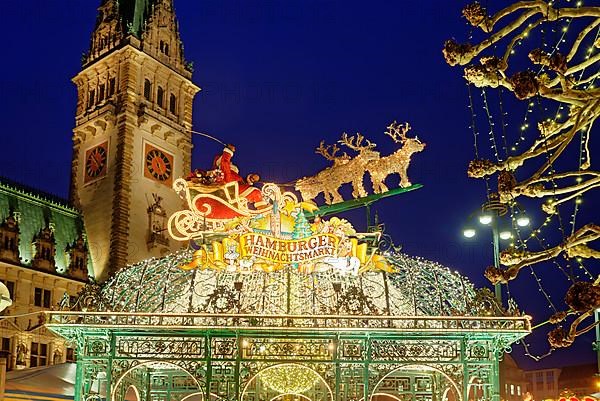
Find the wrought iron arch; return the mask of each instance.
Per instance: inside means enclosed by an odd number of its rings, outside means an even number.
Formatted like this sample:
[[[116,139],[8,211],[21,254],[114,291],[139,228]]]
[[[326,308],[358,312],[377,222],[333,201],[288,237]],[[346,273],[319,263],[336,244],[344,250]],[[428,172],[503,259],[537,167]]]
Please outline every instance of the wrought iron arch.
[[[250,385],[257,380],[260,374],[265,372],[269,370],[288,365],[292,365],[301,367],[309,370],[319,377],[321,383],[326,386],[327,390],[329,394],[329,401],[334,401],[334,395],[332,390],[330,386],[327,382],[322,376],[319,372],[307,365],[298,363],[277,363],[268,366],[262,369],[255,373],[252,377],[244,386],[243,390],[241,394],[240,400],[244,400]],[[271,399],[275,400],[279,397],[286,395],[287,394],[281,393]],[[294,395],[298,395],[302,396],[302,394],[294,393]],[[310,399],[309,397],[303,396],[305,398]]]
[[[444,377],[454,391],[457,397],[457,401],[463,401],[462,390],[460,385],[458,384],[445,372],[443,370],[429,364],[419,363],[420,364],[409,363],[396,367],[384,375],[377,383],[373,388],[373,392],[369,397],[369,401],[376,395],[381,384],[388,378],[392,377],[395,373],[408,370],[406,368],[415,368],[411,370],[414,372],[421,370],[438,373]],[[389,395],[388,392],[384,394]]]
[[[203,401],[205,398],[203,390],[204,383],[200,382],[187,368],[180,366],[180,364],[174,362],[164,361],[155,361],[140,361],[139,363],[135,363],[122,373],[115,382],[110,391],[112,400],[115,400],[119,387],[125,378],[132,372],[139,368],[160,365],[166,365],[172,367],[185,373],[191,378],[192,378],[198,388],[198,392],[202,394]]]

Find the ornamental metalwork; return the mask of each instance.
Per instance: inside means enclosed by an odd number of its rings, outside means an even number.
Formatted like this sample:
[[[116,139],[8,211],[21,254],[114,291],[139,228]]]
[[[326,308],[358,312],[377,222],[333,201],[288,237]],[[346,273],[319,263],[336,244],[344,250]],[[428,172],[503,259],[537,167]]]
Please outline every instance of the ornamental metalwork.
[[[511,344],[531,332],[529,317],[505,311],[496,304],[490,291],[477,291],[468,280],[435,263],[397,253],[387,253],[387,258],[395,272],[373,271],[354,276],[327,271],[305,274],[288,267],[274,272],[256,271],[247,273],[207,270],[182,270],[178,266],[189,261],[193,252],[187,251],[124,268],[100,288],[85,289],[85,301],[68,310],[46,312],[46,326],[78,345],[76,400],[122,401],[134,394],[141,400],[211,401],[222,400],[256,401],[293,399],[334,401],[389,400],[417,401],[438,400],[442,401],[499,400],[498,360]]]
[[[530,318],[502,308],[489,290],[477,290],[467,279],[434,262],[401,254],[393,247],[381,247],[382,233],[358,233],[348,221],[335,217],[309,223],[303,211],[310,206],[270,184],[263,187],[263,196],[272,203],[263,212],[221,221],[218,230],[204,231],[193,225],[192,249],[123,268],[103,285],[88,285],[75,305],[62,304],[62,310],[46,312],[46,326],[78,345],[76,401],[103,399],[107,401],[141,400],[146,401],[289,401],[434,401],[499,401],[498,360],[511,344],[531,332]]]

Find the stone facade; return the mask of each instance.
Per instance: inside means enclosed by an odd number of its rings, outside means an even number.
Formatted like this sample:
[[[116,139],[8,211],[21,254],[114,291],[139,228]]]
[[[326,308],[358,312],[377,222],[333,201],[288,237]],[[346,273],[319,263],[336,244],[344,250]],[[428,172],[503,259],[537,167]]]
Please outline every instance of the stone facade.
[[[503,358],[500,364],[500,399],[504,401],[520,401],[524,400],[527,389],[527,382],[524,375],[524,371],[520,368],[510,354],[506,353]]]
[[[56,364],[75,360],[74,347],[65,340],[49,331],[42,326],[43,322],[41,315],[37,315],[33,312],[51,309],[58,309],[58,305],[64,298],[66,293],[72,300],[83,287],[85,282],[51,273],[37,270],[22,266],[0,261],[0,280],[11,289],[13,304],[2,314],[7,315],[18,315],[29,314],[29,316],[0,320],[0,334],[2,338],[2,350],[7,356],[7,369],[19,369]]]
[[[2,312],[2,316],[16,316],[0,320],[0,350],[7,358],[8,370],[55,364],[75,360],[74,347],[42,326],[43,320],[38,311],[58,309],[60,302],[72,302],[88,280],[88,273],[91,269],[81,213],[69,206],[67,202],[0,178],[0,279],[9,290],[13,304]]]
[[[85,56],[83,69],[73,80],[77,88],[78,96],[73,142],[71,200],[83,213],[96,277],[101,281],[119,267],[151,257],[161,256],[180,248],[181,244],[174,241],[155,241],[157,230],[151,223],[148,210],[156,197],[161,197],[163,210],[168,214],[181,208],[181,201],[171,188],[173,177],[187,175],[191,168],[191,149],[192,107],[193,99],[199,88],[191,82],[191,72],[183,57],[183,51],[171,0],[140,1],[136,2],[105,0],[99,8],[97,23],[93,33],[89,53]]]

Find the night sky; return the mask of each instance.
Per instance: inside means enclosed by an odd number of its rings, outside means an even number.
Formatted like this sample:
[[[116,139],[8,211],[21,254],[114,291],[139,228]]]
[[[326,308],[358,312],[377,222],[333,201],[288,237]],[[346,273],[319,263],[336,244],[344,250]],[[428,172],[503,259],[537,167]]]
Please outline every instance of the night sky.
[[[466,166],[474,156],[467,91],[460,69],[447,66],[440,51],[445,40],[454,37],[463,42],[471,31],[460,14],[462,2],[302,0],[274,1],[174,0],[187,60],[194,62],[194,82],[202,88],[194,103],[194,128],[237,146],[235,161],[244,173],[259,172],[265,181],[287,182],[323,169],[328,163],[313,151],[322,138],[332,144],[344,132],[360,132],[378,144],[383,155],[395,150],[392,141],[382,133],[392,120],[409,121],[414,129],[409,134],[427,143],[426,151],[415,155],[408,175],[413,182],[425,185],[420,190],[378,202],[374,207],[394,240],[407,253],[435,260],[463,273],[479,286],[488,284],[482,270],[492,263],[491,233],[482,230],[478,240],[464,241],[461,232],[470,214],[486,199],[483,182],[466,177]],[[3,60],[0,66],[0,109],[2,113],[0,175],[64,197],[68,191],[76,91],[70,80],[81,68],[80,57],[88,48],[99,0],[3,0],[3,22],[0,26]],[[515,346],[513,353],[524,368],[595,361],[590,336],[579,339],[575,347],[556,353],[537,365],[522,356],[522,346]],[[546,301],[528,276],[513,286],[519,302],[539,322],[550,314]],[[220,144],[195,136],[194,167],[208,167]],[[547,349],[544,332],[533,339],[535,353]],[[351,216],[358,227],[364,228],[364,216],[359,213]],[[545,284],[559,305],[563,296]],[[532,212],[533,221],[544,219],[539,212]],[[551,274],[545,275],[546,284],[555,281]],[[364,185],[370,190],[368,177]]]

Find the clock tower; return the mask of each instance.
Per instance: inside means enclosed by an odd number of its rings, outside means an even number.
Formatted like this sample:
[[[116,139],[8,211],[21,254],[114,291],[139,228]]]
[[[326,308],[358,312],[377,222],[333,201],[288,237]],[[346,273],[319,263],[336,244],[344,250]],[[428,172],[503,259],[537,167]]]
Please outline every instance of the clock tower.
[[[166,229],[167,216],[182,207],[182,202],[171,187],[174,177],[187,175],[190,170],[191,152],[192,102],[199,88],[191,82],[191,65],[185,62],[172,0],[101,0],[89,50],[84,56],[82,70],[74,79],[78,94],[73,142],[72,175],[70,196],[73,204],[82,210],[89,245],[97,280],[105,280],[109,274],[122,266],[179,249],[183,245],[169,238]]]

